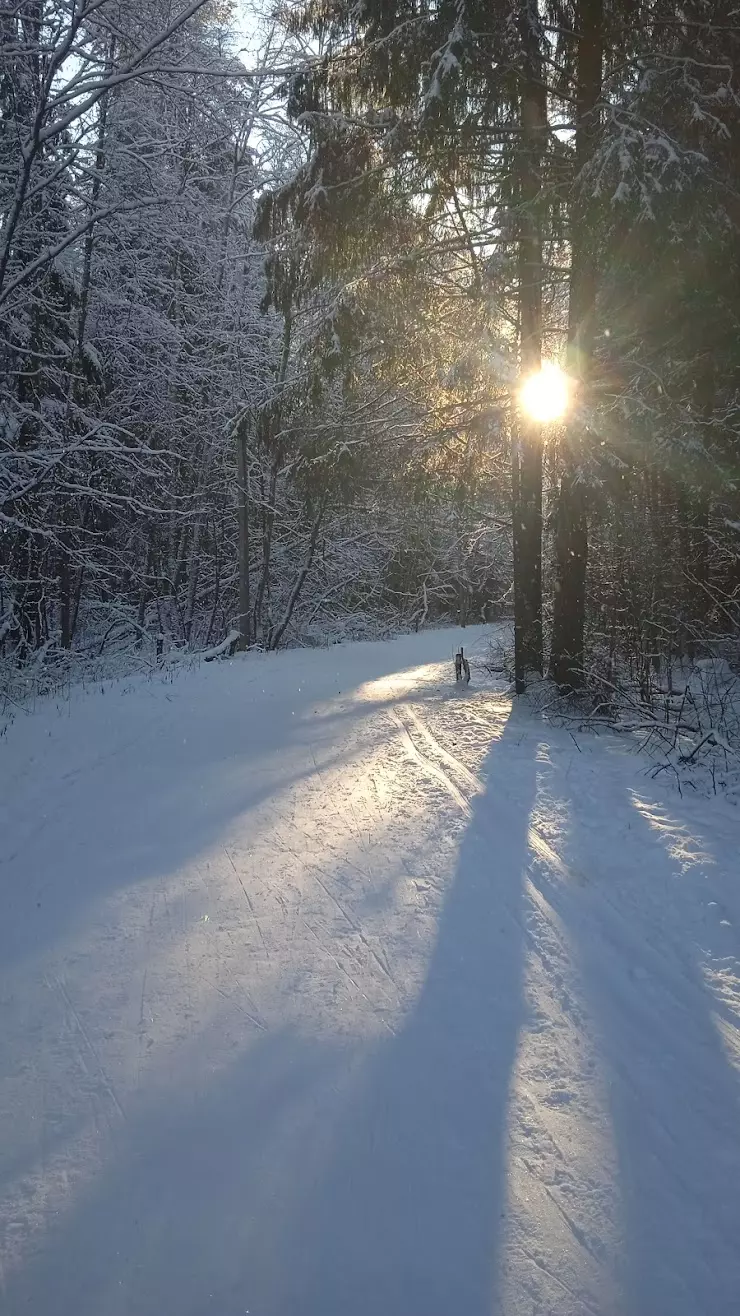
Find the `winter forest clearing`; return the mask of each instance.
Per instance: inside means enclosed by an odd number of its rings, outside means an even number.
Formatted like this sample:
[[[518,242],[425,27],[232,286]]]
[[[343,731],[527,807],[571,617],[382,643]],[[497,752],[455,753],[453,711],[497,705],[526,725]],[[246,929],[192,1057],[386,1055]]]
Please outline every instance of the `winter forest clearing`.
[[[462,694],[450,680],[452,642],[467,632],[436,631],[391,642],[233,659],[165,680],[118,684],[12,725],[3,753],[0,1091],[2,1312],[73,1316],[195,1314],[286,1316],[498,1315],[730,1316],[740,1291],[740,958],[736,812],[728,805],[683,800],[613,739],[543,729],[476,666],[486,637],[476,632],[472,686]]]
[[[727,1316],[740,1310],[740,314],[739,12],[718,0],[209,0],[0,0],[0,1313],[69,1316]]]

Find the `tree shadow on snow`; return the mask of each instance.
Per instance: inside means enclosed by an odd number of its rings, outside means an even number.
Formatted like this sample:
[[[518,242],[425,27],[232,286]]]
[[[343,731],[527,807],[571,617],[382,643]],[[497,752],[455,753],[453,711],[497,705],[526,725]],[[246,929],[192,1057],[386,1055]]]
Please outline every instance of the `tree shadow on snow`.
[[[534,789],[534,764],[528,747],[518,759],[505,753],[520,736],[514,715],[490,753],[485,769],[486,793],[478,798],[460,849],[456,873],[440,916],[437,940],[418,1001],[393,1038],[380,1046],[367,1063],[353,1102],[347,1108],[322,1180],[297,1222],[289,1250],[290,1286],[280,1310],[312,1316],[410,1316],[448,1316],[454,1312],[483,1316],[495,1311],[497,1253],[506,1205],[506,1128],[510,1079],[522,1017],[522,876],[527,864],[527,822]],[[504,772],[508,795],[515,791],[517,807],[505,834],[495,839],[483,824],[491,795],[502,789]]]
[[[353,1063],[350,1050],[279,1031],[256,1037],[226,1069],[211,1075],[202,1055],[203,1039],[196,1040],[176,1084],[132,1102],[126,1124],[118,1124],[90,1184],[81,1183],[61,1211],[49,1210],[44,1235],[19,1268],[6,1267],[1,1309],[10,1316],[28,1312],[58,1313],[62,1316],[162,1316],[164,1312],[185,1316],[240,1316],[253,1305],[256,1286],[269,1294],[290,1259],[278,1253],[282,1222],[312,1170],[326,1120],[330,1127]]]
[[[241,1048],[229,1069],[211,1074],[197,1043],[189,1059],[192,1078],[143,1096],[116,1134],[114,1154],[58,1220],[27,1265],[7,1280],[7,1312],[54,1310],[82,1316],[153,1316],[176,1311],[179,1316],[244,1316],[416,1316],[488,1316],[497,1311],[497,1261],[506,1203],[506,1130],[511,1072],[523,1019],[521,886],[528,859],[527,825],[535,787],[532,739],[519,754],[503,753],[519,741],[515,715],[488,756],[485,794],[477,798],[462,841],[421,992],[388,1040],[347,1044],[274,1032]],[[504,787],[517,800],[504,834],[492,837],[487,802]]]
[[[619,1276],[629,1316],[725,1316],[737,1309],[740,1292],[740,1074],[731,1064],[716,1024],[724,1008],[706,983],[704,965],[738,960],[738,928],[721,922],[723,887],[730,875],[714,864],[710,845],[702,836],[693,856],[680,853],[685,831],[669,814],[682,811],[679,797],[662,796],[650,787],[638,793],[629,789],[635,768],[602,775],[591,801],[574,796],[563,756],[553,767],[547,784],[553,798],[567,804],[569,833],[564,857],[577,875],[569,885],[541,868],[532,876],[566,925],[575,952],[607,1084],[622,1211],[623,1245]]]

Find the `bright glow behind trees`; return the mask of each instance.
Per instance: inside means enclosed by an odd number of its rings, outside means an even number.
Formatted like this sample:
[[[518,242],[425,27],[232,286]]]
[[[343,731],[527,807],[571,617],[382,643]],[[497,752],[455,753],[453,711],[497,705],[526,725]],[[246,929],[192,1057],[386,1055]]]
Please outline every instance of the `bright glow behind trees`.
[[[539,371],[528,377],[524,382],[519,393],[519,402],[524,412],[534,420],[540,423],[550,423],[561,419],[569,406],[569,379],[555,363],[544,363]]]

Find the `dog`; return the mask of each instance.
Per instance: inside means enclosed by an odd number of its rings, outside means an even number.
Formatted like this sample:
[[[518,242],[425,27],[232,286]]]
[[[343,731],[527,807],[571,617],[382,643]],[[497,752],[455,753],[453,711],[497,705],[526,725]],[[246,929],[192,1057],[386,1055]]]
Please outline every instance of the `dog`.
[[[455,674],[456,682],[462,682],[467,685],[470,681],[470,669],[468,661],[464,656],[463,647],[455,654],[454,664],[455,662]]]

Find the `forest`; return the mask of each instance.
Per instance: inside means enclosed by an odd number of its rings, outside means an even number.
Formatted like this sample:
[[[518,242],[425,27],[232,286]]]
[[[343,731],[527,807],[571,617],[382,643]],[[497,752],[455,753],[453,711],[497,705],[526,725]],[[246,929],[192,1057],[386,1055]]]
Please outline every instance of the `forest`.
[[[740,1307],[740,89],[740,6],[708,0],[0,0],[0,1314],[7,1316],[728,1316]]]
[[[242,9],[227,0],[22,0],[2,6],[0,86],[0,663],[10,698],[82,675],[204,650],[324,644],[435,624],[514,618],[515,653],[503,655],[519,690],[543,676],[568,696],[585,689],[608,714],[617,692],[673,722],[687,720],[672,691],[677,663],[735,664],[740,630],[740,485],[738,481],[738,90],[734,83],[740,24],[730,5],[649,0],[306,0]],[[553,363],[563,372],[568,404],[553,418],[522,407],[522,383]]]

